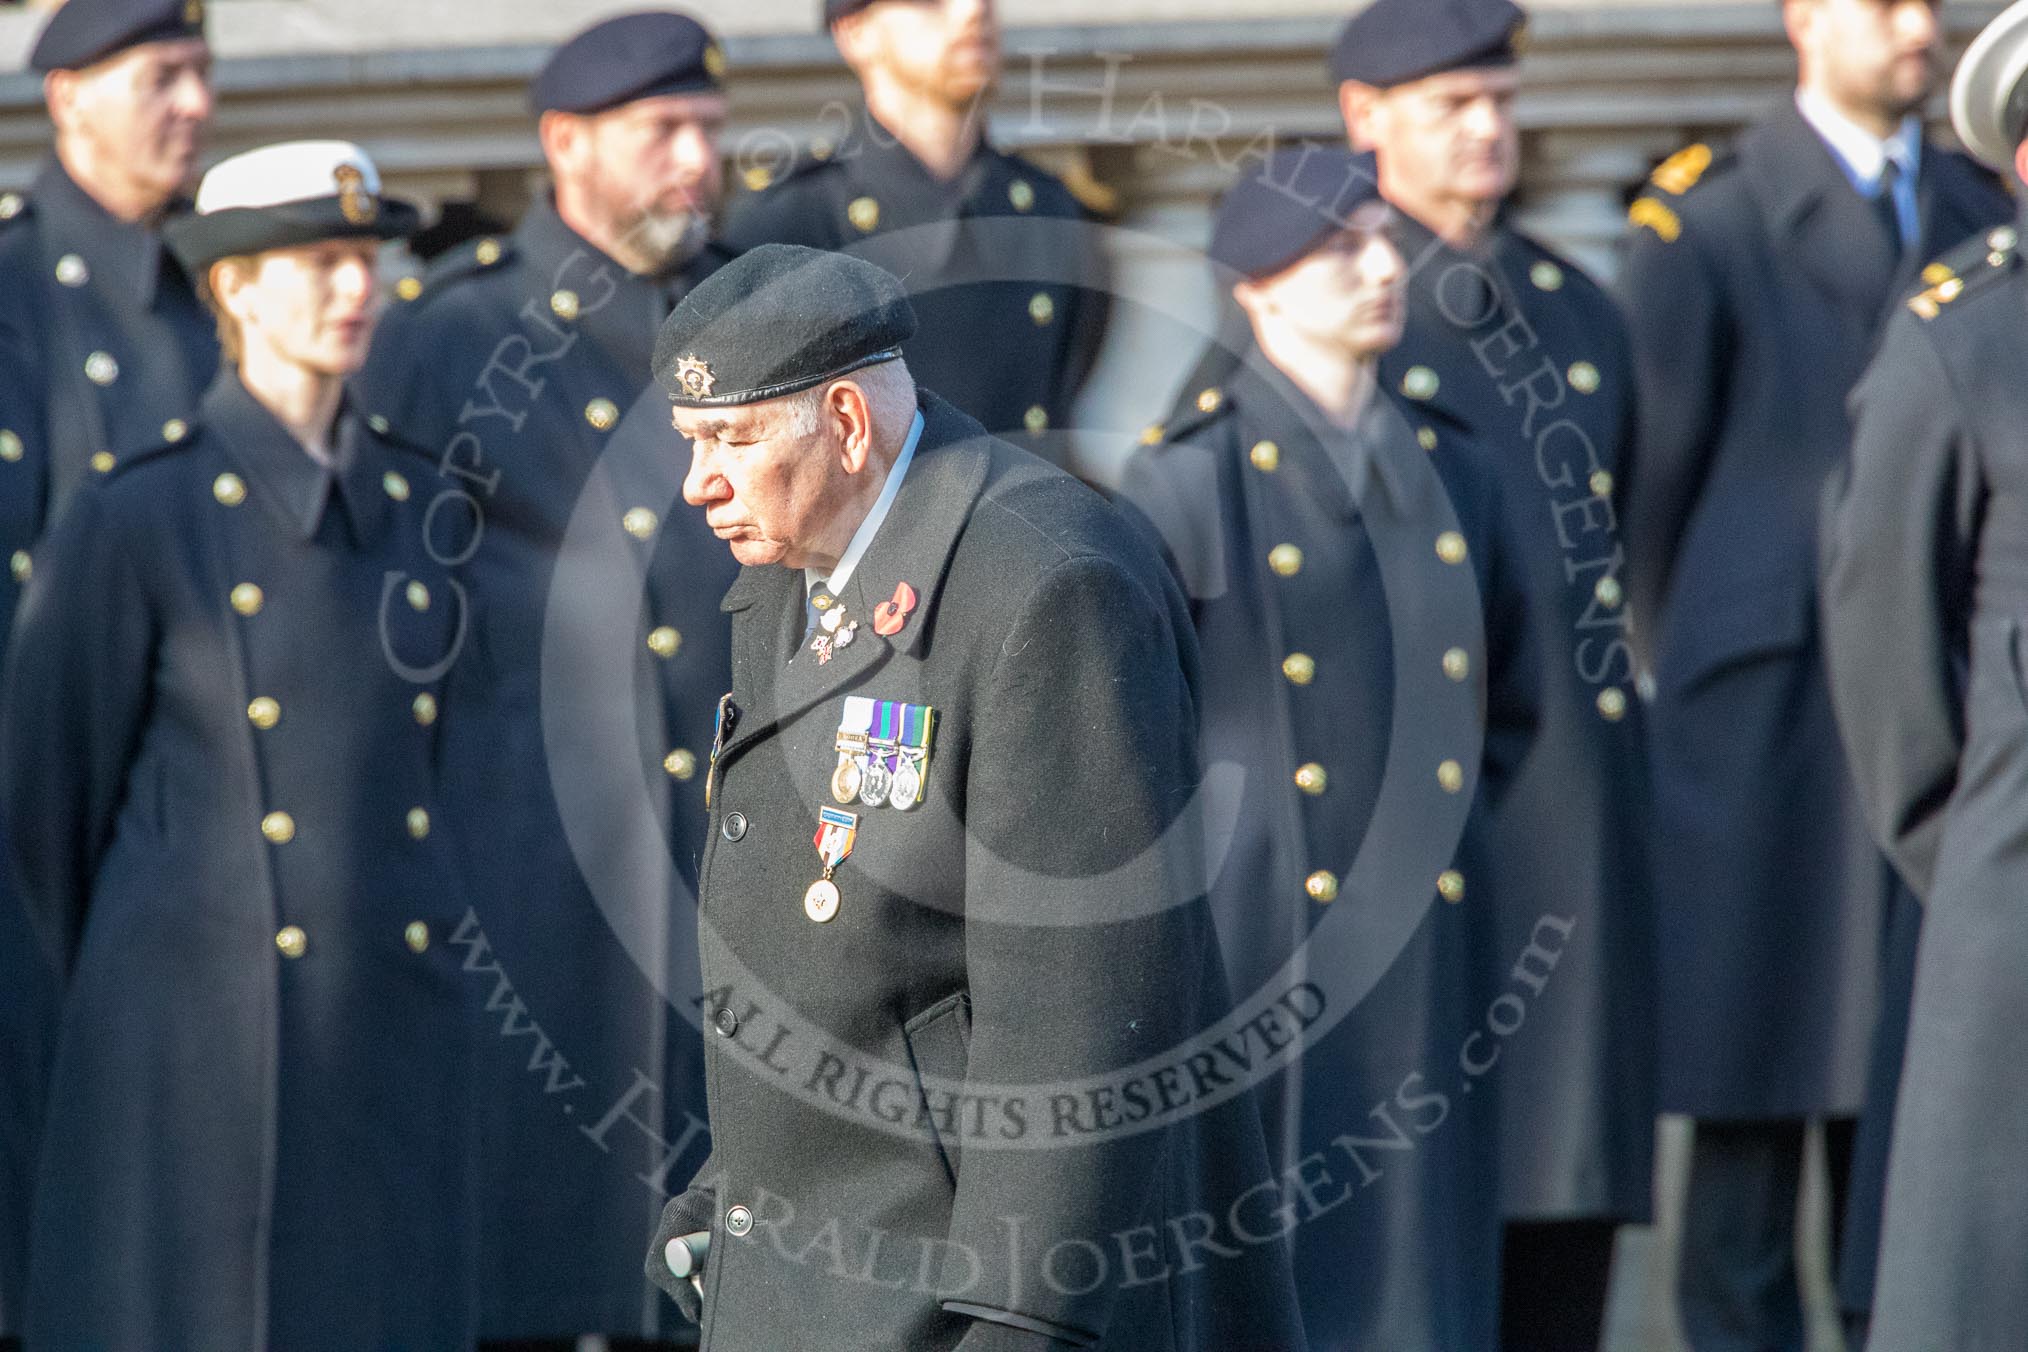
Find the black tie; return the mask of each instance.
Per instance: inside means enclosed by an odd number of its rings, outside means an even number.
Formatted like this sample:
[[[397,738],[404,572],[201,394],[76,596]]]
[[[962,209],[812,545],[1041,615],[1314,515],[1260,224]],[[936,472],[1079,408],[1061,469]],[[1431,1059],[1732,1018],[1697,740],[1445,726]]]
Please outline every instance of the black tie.
[[[1907,244],[1903,237],[1896,190],[1901,176],[1900,164],[1890,156],[1885,160],[1874,202],[1875,207],[1885,231],[1891,257],[1898,262]]]

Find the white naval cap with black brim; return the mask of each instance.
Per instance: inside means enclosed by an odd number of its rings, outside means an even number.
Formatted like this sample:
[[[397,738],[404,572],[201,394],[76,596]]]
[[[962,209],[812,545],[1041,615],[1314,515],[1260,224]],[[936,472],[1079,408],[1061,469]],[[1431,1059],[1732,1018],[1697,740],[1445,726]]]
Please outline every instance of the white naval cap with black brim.
[[[348,142],[327,140],[277,143],[238,154],[220,162],[202,178],[193,212],[174,218],[163,227],[167,243],[193,277],[222,259],[335,239],[356,238],[395,239],[415,233],[421,214],[410,203],[381,197],[378,171],[363,150]]]

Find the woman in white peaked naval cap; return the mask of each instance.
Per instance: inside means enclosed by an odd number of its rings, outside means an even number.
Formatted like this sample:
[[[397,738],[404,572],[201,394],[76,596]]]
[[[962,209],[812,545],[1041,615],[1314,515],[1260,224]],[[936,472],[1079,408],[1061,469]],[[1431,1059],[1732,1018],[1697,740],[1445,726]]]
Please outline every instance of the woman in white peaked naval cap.
[[[363,361],[376,319],[376,250],[415,225],[414,209],[382,199],[373,163],[351,144],[303,141],[246,152],[214,167],[168,238],[215,311],[228,360],[190,421],[168,423],[155,450],[103,465],[32,559],[10,667],[0,778],[8,836],[29,909],[66,978],[46,1141],[37,1173],[26,1319],[28,1347],[136,1352],[461,1348],[471,1343],[470,990],[452,940],[464,911],[438,818],[434,765],[442,680],[464,631],[464,595],[425,526],[438,485],[433,461],[392,442],[346,401],[345,380]]]

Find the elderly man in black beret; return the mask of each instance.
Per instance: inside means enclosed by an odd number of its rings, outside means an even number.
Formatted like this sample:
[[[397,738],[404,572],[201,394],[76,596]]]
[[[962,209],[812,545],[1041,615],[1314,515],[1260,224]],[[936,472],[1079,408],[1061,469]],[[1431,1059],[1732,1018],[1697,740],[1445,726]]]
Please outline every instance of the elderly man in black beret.
[[[1471,1046],[1473,1065],[1488,1060],[1471,1036],[1498,993],[1478,959],[1492,939],[1499,878],[1484,869],[1486,816],[1529,749],[1536,686],[1517,565],[1483,454],[1455,419],[1378,384],[1377,367],[1404,327],[1407,264],[1387,234],[1392,211],[1378,196],[1371,158],[1328,146],[1279,151],[1240,180],[1219,210],[1210,252],[1253,334],[1227,380],[1182,405],[1127,465],[1122,492],[1156,523],[1189,595],[1205,662],[1201,716],[1206,763],[1243,765],[1249,776],[1239,828],[1210,895],[1236,989],[1249,990],[1298,957],[1326,987],[1357,963],[1346,947],[1376,948],[1374,916],[1396,918],[1386,970],[1344,1022],[1262,1092],[1271,1150],[1283,1170],[1321,1157],[1334,1197],[1349,1180],[1357,1196],[1293,1231],[1299,1300],[1312,1349],[1424,1352],[1495,1347],[1500,1246],[1494,1077],[1468,1077],[1466,1091],[1438,1071]],[[1376,1171],[1346,1139],[1386,1137],[1393,1123],[1417,1148]]]
[[[918,387],[899,353],[916,330],[912,306],[897,279],[863,260],[777,244],[754,250],[699,287],[663,328],[655,366],[693,453],[683,493],[744,567],[723,605],[734,617],[733,671],[707,773],[712,806],[700,901],[713,1155],[663,1217],[648,1270],[702,1319],[710,1352],[798,1348],[1299,1350],[1283,1236],[1306,1201],[1267,1169],[1243,1060],[1261,1075],[1290,1047],[1306,997],[1234,1026],[1205,902],[1196,751],[1197,657],[1183,598],[1151,549],[1096,495]],[[1238,1061],[1207,1050],[1218,1028]]]
[[[666,408],[627,416],[649,379],[654,334],[673,304],[726,260],[709,235],[722,184],[718,142],[727,113],[722,47],[702,23],[683,13],[649,10],[599,22],[559,46],[529,91],[552,183],[509,237],[476,239],[438,260],[423,282],[405,282],[359,387],[364,403],[405,438],[437,452],[457,499],[436,516],[440,549],[466,561],[477,619],[458,677],[472,687],[445,731],[477,920],[478,982],[505,981],[482,1068],[484,1194],[493,1212],[481,1255],[484,1333],[491,1340],[551,1340],[567,1348],[585,1333],[642,1338],[674,1333],[677,1318],[639,1278],[638,1249],[674,1179],[683,1179],[707,1151],[696,1034],[664,992],[695,988],[694,964],[671,952],[667,928],[686,925],[703,820],[701,756],[726,679],[727,623],[715,607],[734,566],[688,514],[661,523],[677,493]],[[583,705],[581,672],[544,668],[544,652],[626,671],[629,694],[584,716],[630,721],[616,733],[627,754],[580,757],[584,736],[547,740],[544,719]],[[579,502],[603,503],[589,536],[613,546],[589,572],[563,566]],[[636,819],[599,805],[624,792],[647,799],[650,821],[590,844],[570,828],[583,812],[609,833]],[[611,596],[640,597],[645,573],[646,598],[617,648],[591,637]]]
[[[0,634],[30,573],[30,549],[79,485],[158,440],[165,423],[188,415],[217,368],[217,341],[189,280],[157,232],[194,176],[200,140],[213,110],[202,0],[71,0],[51,15],[30,55],[30,68],[42,74],[55,145],[27,191],[0,193],[0,348],[10,352],[0,404],[0,555],[12,556],[11,580],[0,579]],[[28,1174],[35,1154],[42,1073],[50,1038],[50,975],[41,969],[8,882],[0,879],[0,1342],[13,1328],[24,1259]]]
[[[1534,644],[1544,663],[1541,733],[1497,819],[1494,865],[1501,877],[1500,971],[1535,948],[1542,924],[1568,925],[1569,940],[1503,1064],[1502,1189],[1508,1220],[1504,1289],[1508,1351],[1595,1346],[1601,1328],[1616,1226],[1648,1215],[1653,1155],[1653,921],[1646,847],[1646,756],[1629,634],[1613,499],[1634,425],[1633,383],[1626,328],[1607,294],[1577,266],[1514,227],[1504,204],[1518,177],[1517,62],[1526,16],[1511,0],[1378,0],[1346,23],[1330,60],[1340,108],[1352,145],[1375,152],[1382,195],[1396,208],[1391,234],[1411,265],[1404,338],[1380,363],[1381,380],[1413,403],[1458,418],[1486,448],[1524,558]]]
[[[862,85],[865,101],[785,165],[749,165],[744,196],[728,215],[726,238],[741,248],[771,241],[852,251],[908,278],[921,326],[906,355],[923,380],[994,432],[1062,464],[1072,448],[1051,430],[1067,428],[1073,403],[1097,356],[1107,316],[1103,263],[1092,233],[1074,228],[1091,213],[1063,182],[1036,164],[996,148],[987,137],[987,112],[1003,62],[997,0],[824,0],[823,17],[844,61]]]

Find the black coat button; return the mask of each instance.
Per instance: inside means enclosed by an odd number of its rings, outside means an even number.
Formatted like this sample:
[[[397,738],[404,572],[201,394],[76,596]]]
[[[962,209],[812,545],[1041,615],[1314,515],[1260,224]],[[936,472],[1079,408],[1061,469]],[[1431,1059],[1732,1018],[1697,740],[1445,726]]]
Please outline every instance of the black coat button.
[[[724,820],[720,829],[724,839],[729,842],[736,843],[744,839],[748,829],[748,821],[740,812],[732,812]]]
[[[740,1022],[736,1014],[728,1008],[721,1008],[715,1016],[714,1023],[717,1031],[722,1035],[729,1038],[736,1034],[740,1026]]]

